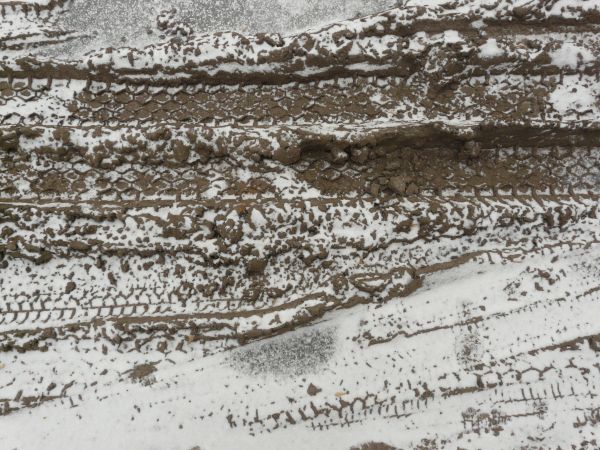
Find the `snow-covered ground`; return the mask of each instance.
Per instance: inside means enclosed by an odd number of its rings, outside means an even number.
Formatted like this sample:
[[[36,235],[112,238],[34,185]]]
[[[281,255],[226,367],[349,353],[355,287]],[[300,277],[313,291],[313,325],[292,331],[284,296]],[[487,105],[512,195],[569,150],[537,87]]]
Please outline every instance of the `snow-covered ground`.
[[[390,450],[600,448],[600,323],[600,1],[558,0],[408,0],[394,6],[383,1],[59,0],[0,2],[0,450],[77,449],[187,450],[272,449]]]
[[[117,47],[121,46],[140,47],[157,41],[159,37],[154,29],[157,17],[162,11],[176,10],[175,17],[191,26],[198,34],[222,31],[234,31],[246,34],[252,34],[260,32],[278,32],[284,34],[291,34],[310,28],[322,26],[334,21],[375,13],[393,6],[393,0],[331,0],[326,2],[319,0],[87,0],[74,3],[57,21],[57,24],[66,29],[73,29],[90,36],[90,38],[52,51],[53,55],[67,54],[78,55],[90,50],[102,47]]]

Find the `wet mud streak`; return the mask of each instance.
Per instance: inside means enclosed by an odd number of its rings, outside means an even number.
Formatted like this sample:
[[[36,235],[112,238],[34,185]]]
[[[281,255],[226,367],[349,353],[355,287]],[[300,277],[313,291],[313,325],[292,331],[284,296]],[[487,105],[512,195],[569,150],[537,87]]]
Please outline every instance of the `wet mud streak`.
[[[158,1],[0,0],[0,447],[23,449],[112,448],[291,449],[599,448],[600,317],[600,3],[595,0],[434,1],[250,2]]]

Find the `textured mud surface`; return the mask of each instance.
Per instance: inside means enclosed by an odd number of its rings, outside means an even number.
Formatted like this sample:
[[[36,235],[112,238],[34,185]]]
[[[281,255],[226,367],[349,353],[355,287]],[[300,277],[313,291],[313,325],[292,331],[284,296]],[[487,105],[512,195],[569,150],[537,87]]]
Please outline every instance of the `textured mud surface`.
[[[281,31],[313,25],[309,31],[288,34],[262,33],[267,19],[259,7],[243,21],[187,2],[150,2],[138,23],[121,17],[110,33],[100,33],[109,11],[129,10],[135,2],[108,2],[94,26],[82,19],[102,6],[97,1],[0,1],[0,448],[304,449],[599,448],[600,393],[600,80],[600,1],[403,1],[391,10],[376,2],[364,2],[375,14],[318,26],[299,11]],[[354,2],[335,2],[312,17],[354,16]],[[273,17],[293,4],[280,0]],[[248,11],[252,3],[227,6]]]

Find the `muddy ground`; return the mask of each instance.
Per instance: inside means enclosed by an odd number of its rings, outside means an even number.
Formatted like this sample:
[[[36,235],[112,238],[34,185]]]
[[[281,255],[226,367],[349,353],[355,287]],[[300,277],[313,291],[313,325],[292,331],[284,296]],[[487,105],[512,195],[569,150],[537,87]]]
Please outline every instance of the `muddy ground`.
[[[150,3],[138,22],[120,12],[139,9],[135,3],[108,2],[95,21],[81,20],[99,7],[98,1],[0,1],[0,440],[10,448],[305,449],[598,448],[600,315],[600,161],[599,4],[595,0],[400,2],[391,9],[375,1],[361,5],[370,10],[349,12],[358,2],[334,2],[323,10],[281,1],[267,13],[262,2],[229,3],[217,11],[192,2]],[[269,17],[289,17],[280,30],[267,26]],[[116,18],[110,32],[101,32],[112,10]],[[228,11],[253,7],[244,20]]]

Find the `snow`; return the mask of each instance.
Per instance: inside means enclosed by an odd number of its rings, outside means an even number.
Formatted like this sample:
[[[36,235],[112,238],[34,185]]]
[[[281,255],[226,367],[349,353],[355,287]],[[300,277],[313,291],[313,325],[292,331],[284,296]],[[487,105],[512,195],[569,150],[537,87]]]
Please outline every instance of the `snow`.
[[[491,38],[486,41],[486,43],[480,47],[480,51],[479,53],[482,58],[487,59],[495,58],[501,56],[505,54],[504,50],[498,46],[498,42],[495,38]]]
[[[560,67],[569,67],[574,69],[581,63],[585,64],[596,60],[596,59],[590,50],[570,43],[563,43],[559,48],[551,53],[552,63]]]
[[[428,124],[454,133],[457,142],[471,137],[491,114],[479,100],[519,94],[534,85],[543,113],[527,117],[527,126],[563,130],[600,117],[598,75],[581,70],[597,60],[595,33],[578,42],[567,32],[524,35],[513,39],[489,38],[471,53],[470,33],[485,36],[487,19],[512,17],[512,7],[529,5],[529,0],[449,3],[445,0],[410,0],[382,15],[336,24],[315,31],[320,45],[307,51],[313,58],[323,51],[339,52],[347,38],[334,38],[337,31],[382,30],[387,19],[400,29],[417,21],[458,15],[477,30],[419,31],[407,40],[395,33],[354,39],[348,55],[365,59],[337,67],[363,74],[306,83],[315,92],[364,84],[365,103],[379,107],[375,118],[352,123],[324,117],[244,125],[223,121],[185,126],[165,120],[160,126],[168,137],[150,138],[160,127],[117,122],[113,128],[96,119],[79,127],[66,105],[84,90],[85,80],[52,80],[38,99],[0,98],[1,138],[12,124],[31,124],[43,118],[36,137],[18,136],[19,148],[0,163],[21,162],[28,169],[2,175],[17,190],[2,206],[2,262],[9,237],[23,255],[0,269],[0,334],[24,345],[32,328],[62,327],[62,339],[50,340],[47,351],[0,351],[0,407],[22,407],[19,395],[45,402],[0,416],[0,447],[24,449],[96,448],[151,449],[347,449],[369,440],[406,448],[423,448],[429,437],[457,448],[519,448],[531,445],[571,448],[572,443],[597,440],[593,419],[599,358],[590,337],[598,333],[598,192],[516,196],[507,188],[498,195],[455,191],[456,195],[428,190],[409,198],[398,196],[385,202],[361,190],[342,195],[324,194],[303,175],[310,161],[287,167],[273,159],[275,150],[296,148],[305,140],[370,144],[377,132],[398,135]],[[77,69],[131,71],[113,84],[91,82],[90,91],[127,89],[125,80],[152,82],[204,75],[285,72],[306,76],[324,72],[319,67],[303,66],[301,56],[282,63],[257,64],[258,57],[278,50],[236,33],[202,34],[214,29],[283,31],[282,46],[294,41],[293,31],[331,20],[382,8],[381,2],[212,2],[203,9],[190,2],[78,2],[58,20],[64,26],[83,21],[88,32],[110,25],[104,37],[37,54],[45,62],[58,53]],[[101,192],[99,173],[113,185],[139,172],[153,180],[203,180],[189,198],[180,199],[172,192],[109,197]],[[147,33],[145,28],[163,6],[194,7],[196,33],[179,47]],[[85,194],[68,192],[35,197],[29,177],[50,168],[58,173],[87,173]],[[418,78],[434,73],[441,89],[458,85],[454,100],[464,108],[461,113],[431,115]],[[11,11],[0,37],[14,43],[28,25],[39,40],[49,25]],[[468,64],[454,79],[442,70],[448,59],[428,60],[425,56],[458,55],[470,64],[488,60],[490,73],[472,73]],[[579,18],[600,3],[559,0],[544,15]],[[520,71],[546,48],[561,74],[533,74],[526,81]],[[409,75],[375,80],[371,74],[395,68],[399,61],[421,57],[431,63]],[[206,146],[212,158],[206,161],[194,151],[175,168],[165,163],[176,143]],[[200,87],[209,95],[266,94],[262,85]],[[466,415],[501,416],[501,430],[473,432]],[[495,164],[520,161],[519,148],[498,140]],[[99,251],[86,254],[70,247],[80,228],[93,227],[97,231],[80,239]],[[246,265],[249,259],[270,255],[263,275],[250,275]],[[110,149],[105,168],[90,170],[89,161],[103,145]],[[141,383],[128,376],[135,366],[151,363],[156,370]],[[2,54],[8,73],[18,72],[20,49]],[[266,191],[235,193],[231,186],[259,181]],[[577,179],[594,168],[573,168],[566,158],[567,179]],[[124,329],[138,325],[133,340],[120,340]],[[67,125],[68,144],[54,135],[60,125]],[[54,257],[43,265],[34,262],[42,249]],[[540,162],[554,149],[540,146],[534,150]],[[406,89],[415,98],[392,97],[393,89]],[[135,322],[148,316],[156,320],[154,329]],[[275,87],[285,94],[297,89],[293,83]],[[554,347],[581,338],[575,349]],[[120,252],[128,256],[129,270],[124,272]],[[77,286],[68,295],[66,274]],[[324,157],[317,172],[332,168]],[[311,382],[321,390],[313,395],[306,391]],[[598,148],[574,148],[591,156]],[[247,298],[255,288],[261,294],[255,301]],[[211,8],[225,15],[203,16]],[[168,235],[169,223],[181,234]],[[150,259],[135,252],[154,251]],[[105,272],[119,274],[114,283]],[[71,332],[69,323],[85,327]]]

